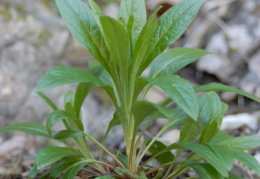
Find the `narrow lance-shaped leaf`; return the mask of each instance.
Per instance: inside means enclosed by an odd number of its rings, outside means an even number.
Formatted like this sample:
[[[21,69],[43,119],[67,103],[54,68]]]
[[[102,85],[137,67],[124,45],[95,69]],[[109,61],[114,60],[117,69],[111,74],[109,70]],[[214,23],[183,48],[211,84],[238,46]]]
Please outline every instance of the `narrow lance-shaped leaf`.
[[[50,146],[42,149],[37,156],[36,160],[37,166],[37,170],[38,170],[50,165],[66,156],[73,155],[75,156],[80,155],[76,151],[69,148],[62,147]]]
[[[52,99],[50,99],[45,95],[42,93],[38,91],[36,91],[36,95],[37,93],[49,106],[54,110],[58,110],[58,107],[50,100]]]
[[[188,81],[183,79],[176,75],[172,76],[169,76],[153,78],[143,78],[152,84],[162,89],[173,101],[177,103],[179,107],[183,109],[187,114],[195,120],[197,120],[199,110],[197,98],[193,89],[191,85]]]
[[[139,71],[139,74],[143,72],[143,70],[147,68],[152,61],[160,54],[172,43],[180,37],[189,25],[197,13],[199,9],[203,2],[203,0],[184,0],[171,8],[167,11],[160,17],[155,29],[152,40],[150,44],[149,49],[146,54],[147,58],[146,59],[142,65],[142,67]]]
[[[119,13],[119,18],[121,18],[125,24],[129,24],[129,20],[132,16],[132,20],[131,31],[130,29],[132,36],[132,42],[134,45],[146,21],[146,12],[145,1],[143,0],[122,0],[121,3]]]
[[[235,89],[237,88],[232,88],[232,87],[217,83],[210,83],[210,84],[199,86],[195,86],[194,89],[196,92],[216,91],[221,91],[232,92],[242,95],[258,102],[260,102],[260,99],[259,99],[252,95],[241,90]]]
[[[131,71],[133,74],[134,75],[136,74],[146,56],[145,56],[149,46],[153,33],[155,25],[156,19],[156,14],[159,10],[162,7],[158,7],[153,13],[148,20],[142,30],[138,38],[134,49],[133,50],[132,60],[131,67]]]
[[[43,75],[37,85],[37,89],[40,91],[46,90],[49,89],[63,85],[67,84],[76,83],[88,82],[93,84],[97,86],[104,86],[106,85],[102,82],[90,72],[85,70],[68,67],[62,66],[55,66],[45,74]]]
[[[5,128],[0,129],[0,132],[19,131],[24,132],[30,134],[41,136],[45,137],[52,138],[47,131],[45,126],[37,123],[25,122],[27,123],[22,123],[14,124],[9,126],[3,127]]]
[[[164,53],[157,58],[153,64],[150,72],[149,77],[164,76],[170,75],[176,72],[184,67],[189,64],[193,62],[199,58],[210,53],[204,50],[199,49],[187,48],[174,48]]]
[[[129,36],[124,26],[122,26],[119,22],[112,18],[107,16],[100,16],[100,23],[101,23],[104,35],[110,54],[111,58],[113,61],[115,67],[118,68],[117,70],[121,71],[125,78],[127,75],[129,65],[128,60],[130,47]],[[126,78],[124,79],[127,80]]]
[[[193,143],[180,143],[177,145],[183,146],[183,147],[192,151],[196,153],[206,160],[222,175],[226,177],[228,176],[228,174],[227,169],[223,163],[218,157],[211,149],[210,147],[201,144]]]
[[[245,150],[249,150],[257,147],[260,146],[260,137],[252,136],[240,136],[242,137],[231,138],[223,141],[217,144],[219,146],[220,146],[231,149],[240,150],[244,151]]]
[[[87,49],[93,56],[96,59],[101,63],[104,68],[108,70],[108,65],[109,56],[107,48],[97,23],[91,11],[88,6],[87,6],[80,0],[56,0],[56,3],[61,14],[66,24],[74,38],[78,41],[80,45]]]

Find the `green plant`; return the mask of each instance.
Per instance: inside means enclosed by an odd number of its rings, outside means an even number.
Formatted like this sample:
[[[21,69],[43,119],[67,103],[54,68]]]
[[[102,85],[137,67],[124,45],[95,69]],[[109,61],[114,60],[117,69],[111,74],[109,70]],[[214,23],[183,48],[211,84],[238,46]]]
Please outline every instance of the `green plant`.
[[[219,130],[224,114],[228,107],[218,96],[214,91],[226,91],[238,93],[259,102],[260,100],[251,95],[239,90],[221,84],[213,83],[201,86],[193,86],[185,79],[173,74],[190,63],[210,53],[204,50],[188,48],[175,48],[163,53],[168,46],[181,36],[195,16],[204,0],[185,0],[170,9],[162,15],[156,24],[156,14],[160,7],[146,20],[146,10],[144,0],[122,0],[118,20],[104,15],[98,6],[93,0],[89,0],[92,11],[80,0],[56,0],[59,10],[71,33],[78,42],[90,52],[97,61],[89,63],[90,71],[61,66],[54,67],[42,76],[37,86],[37,94],[49,104],[53,110],[46,119],[46,126],[34,123],[26,123],[16,124],[2,128],[0,132],[12,131],[16,130],[57,140],[64,143],[66,147],[49,146],[42,149],[36,159],[36,163],[29,176],[34,177],[38,171],[45,167],[50,166],[42,178],[55,178],[61,175],[65,179],[74,177],[79,171],[84,169],[95,178],[122,178],[143,179],[148,178],[165,179],[175,178],[192,167],[199,176],[191,178],[218,178],[239,178],[229,173],[233,163],[233,159],[237,159],[255,171],[260,175],[260,165],[251,155],[242,151],[251,149],[260,145],[260,138],[248,136],[234,138]],[[81,106],[93,86],[102,87],[110,97],[116,110],[108,128],[103,142],[98,141],[85,132],[81,118]],[[64,98],[64,110],[60,109],[45,95],[41,91],[71,83],[79,83],[76,92],[68,91]],[[104,143],[109,133],[110,129],[117,125],[121,125],[124,132],[124,137],[126,145],[125,151],[119,151],[115,153],[106,149]],[[143,100],[152,86],[157,86],[170,97],[162,105]],[[180,142],[167,146],[157,140],[159,136],[169,130],[181,126]],[[153,120],[158,117],[168,119],[168,121],[153,138],[146,138],[140,143],[144,133]],[[94,158],[88,144],[90,140],[100,147],[101,151],[99,159]],[[58,132],[51,129],[60,119],[64,124],[66,129]],[[143,72],[156,57],[148,77],[140,77]],[[181,161],[179,156],[187,148],[190,152],[189,156]],[[157,160],[160,164],[155,169],[148,165],[150,160]],[[167,106],[171,101],[178,105],[177,109],[172,109]],[[110,163],[105,160],[109,155],[114,161]],[[153,155],[149,158],[145,157],[148,151]],[[144,127],[138,132],[139,126],[145,122]],[[174,155],[170,152],[176,148],[178,152]],[[200,92],[207,92],[200,96],[196,96]]]

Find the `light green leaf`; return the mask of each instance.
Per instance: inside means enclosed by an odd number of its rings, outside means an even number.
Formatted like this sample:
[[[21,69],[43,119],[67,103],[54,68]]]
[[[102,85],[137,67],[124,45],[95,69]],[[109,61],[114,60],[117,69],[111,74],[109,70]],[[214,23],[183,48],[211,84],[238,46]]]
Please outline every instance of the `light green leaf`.
[[[90,72],[85,70],[68,67],[62,66],[55,66],[45,74],[43,75],[38,83],[37,88],[40,92],[41,91],[49,89],[63,85],[67,84],[76,83],[88,82],[94,84],[92,85],[100,86],[104,86],[105,84],[103,83],[96,77]]]
[[[141,69],[140,70],[141,72],[149,66],[149,64],[171,44],[180,37],[189,25],[197,13],[199,9],[203,2],[203,0],[185,0],[177,4],[164,13],[159,19],[154,31],[153,37],[149,47],[149,51],[147,51],[146,55],[147,57],[143,64]]]
[[[210,163],[219,173],[225,177],[229,176],[225,165],[212,150],[210,147],[201,144],[193,143],[177,143],[180,145],[187,149],[188,149],[194,152],[199,155]]]
[[[36,178],[35,177],[38,173],[37,166],[35,163],[34,165],[30,172],[28,176],[30,179],[32,178]]]
[[[74,137],[82,136],[86,136],[86,135],[85,133],[81,131],[66,130],[62,130],[58,132],[54,137],[55,139],[60,140],[61,140]]]
[[[230,173],[229,172],[229,177],[225,178],[228,179],[244,179],[244,178],[234,175]]]
[[[67,156],[72,155],[77,156],[79,155],[76,151],[69,148],[63,147],[49,146],[42,149],[37,156],[36,161],[37,166],[37,170],[39,170],[54,163],[55,162]]]
[[[96,177],[96,179],[116,179],[114,177],[108,176],[103,176],[99,177]]]
[[[49,138],[52,138],[52,136],[50,136],[45,126],[37,123],[25,122],[27,123],[22,123],[14,124],[9,126],[3,127],[5,128],[0,129],[0,132],[19,131],[24,132],[30,134],[41,136]]]
[[[183,123],[181,130],[180,137],[180,142],[191,142],[195,140],[201,132],[201,129],[199,123],[196,122],[198,121],[195,121],[188,116],[187,116]]]
[[[102,26],[104,37],[106,41],[110,55],[115,67],[126,75],[127,75],[129,65],[128,60],[130,47],[129,36],[127,31],[124,26],[122,26],[119,22],[112,18],[107,16],[100,16],[100,22]]]
[[[123,21],[126,25],[130,22],[132,24],[130,30],[132,38],[132,42],[134,45],[136,41],[146,21],[146,12],[145,1],[143,0],[122,0],[121,3],[119,13],[119,18],[123,20]],[[128,19],[131,19],[132,17],[132,22]]]
[[[258,174],[260,174],[260,165],[259,163],[254,157],[247,153],[242,151],[228,149],[230,150],[230,154],[232,154],[234,158],[235,158],[246,165],[247,166],[253,170]]]
[[[162,7],[158,7],[153,13],[148,20],[142,30],[138,38],[134,49],[133,50],[132,60],[131,67],[131,71],[135,76],[139,69],[140,68],[143,61],[144,60],[145,60],[146,51],[147,51],[152,37],[155,25],[156,18],[156,14],[159,10]]]
[[[188,81],[183,79],[176,75],[172,76],[169,76],[153,78],[145,78],[145,80],[146,80],[152,84],[160,88],[173,100],[177,103],[179,107],[183,109],[187,114],[195,120],[197,120],[199,110],[197,98],[193,89],[191,85]]]
[[[226,132],[219,130],[218,132],[210,142],[211,145],[216,145],[222,142],[223,141],[228,140],[226,139],[230,139],[233,138],[226,133]]]
[[[54,111],[48,115],[46,122],[46,127],[49,132],[53,126],[60,120],[64,120],[65,119],[69,120],[73,119],[73,115],[72,117],[70,114],[63,110],[56,110]]]
[[[53,110],[58,110],[58,108],[47,96],[42,93],[38,91],[34,92],[39,95]]]
[[[78,43],[89,51],[93,56],[96,59],[101,63],[104,68],[108,70],[108,65],[109,56],[107,48],[97,23],[90,9],[80,0],[56,0],[56,3],[61,14],[68,28],[73,36],[78,42]]]
[[[196,92],[216,91],[221,91],[232,92],[242,95],[258,102],[260,102],[260,99],[259,99],[252,95],[241,90],[235,89],[237,88],[232,88],[232,87],[221,84],[215,83],[210,83],[210,84],[199,86],[195,86],[194,89]]]
[[[85,99],[89,93],[93,86],[93,84],[91,83],[80,83],[77,88],[75,95],[74,105],[75,111],[77,117],[80,118],[80,115],[81,107]],[[92,68],[90,71],[94,76],[99,77],[101,74],[103,70],[104,69],[100,66],[99,66]]]
[[[226,149],[221,147],[210,145],[209,146],[214,152],[226,167],[229,172],[232,169],[233,165],[233,157],[231,153],[227,150],[224,150]]]
[[[249,150],[257,147],[260,146],[260,137],[252,136],[240,136],[242,137],[231,138],[223,141],[218,144],[218,146],[220,146],[231,149],[240,150],[244,151],[245,150]]]
[[[187,48],[174,48],[164,53],[157,58],[153,64],[150,72],[149,77],[164,76],[166,76],[171,75],[184,67],[189,64],[193,62],[199,58],[210,53],[204,50],[199,49]]]

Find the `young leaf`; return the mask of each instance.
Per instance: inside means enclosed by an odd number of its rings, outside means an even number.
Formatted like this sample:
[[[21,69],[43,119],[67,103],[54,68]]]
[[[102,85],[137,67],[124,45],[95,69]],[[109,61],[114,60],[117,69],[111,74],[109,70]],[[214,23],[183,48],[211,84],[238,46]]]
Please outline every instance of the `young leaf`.
[[[37,166],[37,170],[39,170],[54,163],[55,162],[63,158],[64,157],[71,155],[77,156],[80,155],[76,151],[69,148],[62,147],[50,146],[49,146],[42,149],[37,156],[36,160]]]
[[[154,31],[153,37],[149,47],[148,53],[147,51],[146,55],[147,57],[139,71],[141,72],[149,66],[149,64],[171,44],[180,37],[189,25],[197,13],[199,9],[203,2],[203,0],[185,0],[177,4],[164,13],[159,19]]]
[[[42,93],[38,91],[34,92],[39,95],[53,110],[58,110],[58,108],[47,96]]]
[[[235,89],[237,88],[232,88],[232,87],[221,84],[215,83],[210,83],[210,84],[199,86],[195,86],[194,88],[195,92],[199,92],[214,91],[221,91],[232,92],[242,95],[258,102],[260,102],[260,99],[259,99],[252,95],[241,90]]]
[[[121,3],[119,13],[119,18],[123,20],[123,21],[126,25],[129,24],[130,21],[132,25],[130,25],[131,27],[130,31],[131,33],[132,38],[132,42],[134,45],[146,21],[146,12],[145,1],[143,0],[122,0]],[[128,19],[132,19],[133,23],[132,21]]]
[[[49,135],[48,131],[47,131],[45,126],[37,123],[33,123],[27,122],[26,123],[22,123],[14,124],[9,126],[3,127],[5,128],[0,129],[0,132],[17,131],[25,132],[26,133],[41,136],[49,138],[51,138],[53,137]]]
[[[226,133],[226,132],[219,130],[217,134],[215,136],[210,142],[211,145],[216,145],[222,142],[223,141],[230,139],[231,139],[233,138]]]
[[[193,62],[199,58],[210,53],[204,50],[199,49],[187,48],[174,48],[164,53],[157,58],[153,64],[150,72],[149,77],[164,76],[166,76],[171,75],[184,67],[189,64]]]
[[[158,7],[153,13],[148,20],[142,30],[137,40],[135,47],[133,51],[131,67],[131,72],[135,75],[138,71],[141,65],[143,60],[145,60],[146,55],[145,57],[146,52],[148,49],[153,33],[155,25],[156,18],[156,14],[159,10],[162,7]]]
[[[260,146],[260,137],[252,136],[240,136],[242,137],[231,138],[223,141],[219,143],[218,142],[218,146],[221,146],[230,149],[240,150],[244,151],[245,150],[249,150],[257,147]]]
[[[169,76],[153,78],[145,78],[145,80],[146,80],[152,84],[157,86],[163,90],[172,100],[177,103],[179,107],[183,109],[187,114],[195,120],[197,120],[199,110],[197,98],[193,89],[191,85],[188,81],[183,79],[176,75],[172,76]]]
[[[60,110],[56,110],[54,111],[48,115],[46,122],[46,127],[49,132],[53,126],[60,120],[66,119],[68,120],[73,119],[73,116],[72,116],[68,113],[66,111]]]
[[[111,58],[112,59],[115,66],[120,69],[120,71],[124,72],[124,74],[127,74],[128,70],[128,59],[130,47],[129,36],[124,26],[122,26],[119,22],[112,18],[107,16],[100,16],[100,23],[101,23],[104,35],[108,48]]]
[[[191,142],[195,140],[201,132],[201,128],[204,128],[202,127],[201,127],[199,123],[196,121],[195,121],[188,116],[187,116],[183,123],[181,130],[180,137],[180,142]]]
[[[30,172],[28,176],[30,179],[32,178],[36,178],[35,177],[37,174],[38,173],[37,166],[35,163],[34,165]]]
[[[79,44],[85,48],[92,54],[94,58],[98,60],[107,71],[109,69],[107,63],[108,65],[109,56],[108,51],[104,42],[104,40],[97,23],[90,9],[80,0],[72,0],[74,1],[66,0],[56,0],[56,3],[61,14],[68,28],[73,36],[78,42]]]
[[[193,143],[179,143],[179,145],[196,153],[209,162],[219,173],[225,177],[229,176],[228,175],[227,168],[226,169],[225,165],[212,150],[210,147],[201,144]]]
[[[94,84],[92,85],[100,86],[104,86],[105,84],[103,83],[96,77],[90,72],[85,70],[68,67],[62,66],[55,66],[45,74],[42,76],[38,83],[37,88],[40,92],[41,91],[49,89],[63,85],[67,84],[76,83],[88,82]]]

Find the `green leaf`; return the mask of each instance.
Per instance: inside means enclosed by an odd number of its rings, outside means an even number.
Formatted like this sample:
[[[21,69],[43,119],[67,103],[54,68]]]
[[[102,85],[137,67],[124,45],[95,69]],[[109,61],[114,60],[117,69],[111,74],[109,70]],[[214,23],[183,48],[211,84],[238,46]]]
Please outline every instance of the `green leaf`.
[[[178,143],[178,145],[183,146],[183,147],[192,151],[196,153],[206,160],[222,175],[226,177],[228,176],[228,173],[225,165],[212,150],[210,147],[201,144],[193,143]]]
[[[197,120],[199,110],[197,98],[193,89],[191,85],[188,81],[183,79],[176,75],[172,76],[169,76],[153,78],[145,78],[145,80],[146,80],[152,84],[160,88],[173,100],[177,103],[179,107],[183,109],[189,116],[195,120]]]
[[[225,178],[228,179],[244,179],[244,178],[234,175],[230,173],[229,172],[229,177]]]
[[[191,142],[195,140],[201,132],[201,129],[199,123],[196,122],[198,121],[195,121],[188,116],[187,116],[183,123],[181,130],[180,137],[180,142]]]
[[[63,85],[67,84],[76,83],[88,82],[94,84],[92,85],[100,86],[104,86],[104,83],[103,83],[96,77],[90,72],[85,70],[68,67],[62,66],[55,66],[45,74],[42,76],[38,83],[37,88],[40,92],[41,91],[49,89]]]
[[[164,53],[157,58],[153,64],[150,72],[149,77],[164,76],[166,76],[171,75],[184,67],[189,64],[193,62],[199,58],[210,53],[204,50],[199,49],[187,48],[174,48]]]
[[[97,3],[92,0],[88,0],[89,3],[93,12],[95,13],[93,14],[102,14],[102,10],[100,8]]]
[[[58,132],[54,137],[55,139],[60,140],[61,140],[74,137],[82,136],[86,136],[86,135],[85,133],[81,131],[66,130],[62,130]]]
[[[68,119],[67,120],[73,119],[73,115],[72,117],[70,114],[63,110],[56,110],[54,111],[48,115],[46,122],[46,127],[49,132],[53,126],[60,120]]]
[[[61,179],[68,179],[72,178],[71,179],[75,177],[82,168],[83,170],[83,167],[89,162],[85,162],[83,163],[79,163],[76,165],[67,170],[64,175],[63,175]]]
[[[37,156],[36,161],[37,166],[37,170],[39,170],[54,163],[63,158],[70,155],[78,156],[79,155],[76,151],[69,148],[63,147],[49,146],[42,149]]]
[[[146,56],[145,56],[149,46],[149,42],[150,42],[152,37],[155,25],[156,19],[156,14],[159,10],[162,7],[158,7],[153,13],[148,20],[142,30],[138,38],[134,49],[133,50],[132,61],[131,68],[131,72],[135,75],[137,72]]]
[[[80,83],[77,88],[75,95],[74,105],[75,111],[77,117],[80,118],[80,115],[81,107],[85,99],[89,93],[93,86],[93,84],[91,83]],[[101,74],[103,70],[104,69],[100,66],[99,66],[92,68],[90,71],[94,76],[99,77]]]
[[[119,153],[117,156],[116,156],[119,161],[123,164],[125,168],[128,168],[128,158],[126,156]]]
[[[47,96],[42,93],[38,91],[34,92],[39,95],[53,110],[58,110],[58,108]]]
[[[122,26],[119,22],[112,18],[107,16],[100,16],[100,22],[102,26],[104,37],[106,41],[110,55],[115,67],[117,68],[126,75],[127,75],[129,65],[128,60],[130,47],[129,36],[124,26]]]
[[[35,163],[34,165],[30,172],[28,176],[30,179],[32,178],[36,178],[35,177],[38,173],[37,166]]]
[[[0,129],[0,132],[18,131],[24,132],[30,134],[41,136],[49,138],[51,138],[53,137],[49,135],[48,131],[47,131],[45,126],[37,123],[25,122],[27,123],[22,123],[14,124],[9,126],[3,127],[5,128]]]
[[[247,166],[253,170],[258,174],[260,174],[260,165],[259,163],[254,157],[247,153],[242,151],[234,150],[230,150],[230,152],[233,156],[235,158],[246,165]]]
[[[220,146],[231,149],[240,150],[244,151],[245,150],[249,150],[257,147],[260,146],[260,137],[252,136],[240,136],[242,137],[231,138],[223,141],[219,143],[218,142],[218,146]]]
[[[184,163],[188,164],[190,166],[195,170],[198,175],[199,175],[200,179],[224,179],[224,177],[220,175],[218,171],[216,171],[216,169],[209,164],[207,163],[202,163],[196,160],[185,160]]]
[[[226,133],[226,132],[219,130],[217,134],[215,136],[210,142],[211,145],[216,145],[222,142],[223,141],[228,140],[226,139],[230,139],[233,138]]]
[[[144,121],[145,117],[152,113],[157,112],[162,114],[165,118],[169,118],[173,115],[174,111],[172,109],[162,106],[146,101],[138,101],[134,103],[132,107],[132,111],[134,115],[135,119],[135,129],[137,130],[140,124]]]
[[[185,0],[177,4],[164,13],[159,19],[154,31],[153,37],[151,42],[149,48],[148,52],[146,54],[147,58],[144,62],[140,71],[141,72],[149,66],[149,64],[171,44],[180,37],[189,25],[197,13],[199,9],[203,2],[203,0]]]
[[[157,157],[157,161],[162,165],[166,163],[170,162],[174,160],[174,155],[170,152],[172,151],[167,151],[169,152],[166,152],[163,154]],[[153,155],[154,155],[166,148],[167,146],[163,144],[163,143],[159,141],[155,141],[153,145],[150,147],[148,151]],[[149,144],[151,140],[150,138],[149,142]]]
[[[215,83],[210,83],[210,84],[199,86],[195,86],[194,89],[196,92],[216,91],[221,91],[232,92],[242,95],[258,102],[260,102],[260,99],[259,99],[252,95],[241,90],[235,89],[237,88],[232,88],[232,87],[221,84]]]
[[[146,21],[146,12],[145,1],[143,0],[122,0],[121,3],[119,13],[119,18],[122,19],[125,24],[129,24],[129,21],[132,25],[131,26],[130,33],[131,31],[132,41],[134,45],[136,41]],[[130,21],[131,17],[133,22]]]
[[[229,172],[232,169],[233,165],[233,158],[232,154],[228,151],[221,147],[209,145],[209,146],[214,152],[226,167]]]
[[[168,121],[165,125],[164,128],[164,132],[165,132],[181,125],[185,119],[187,115],[180,107],[177,107],[176,110],[175,110],[173,115]]]
[[[91,54],[96,59],[101,63],[104,68],[108,70],[108,65],[109,55],[108,51],[104,42],[104,40],[97,23],[90,9],[80,0],[56,0],[56,3],[61,14],[68,28],[73,36],[78,42],[79,44],[88,50]]]
[[[138,175],[133,173],[128,169],[126,168],[117,167],[113,170],[119,175],[122,176],[126,175],[130,177],[135,179],[139,179]]]
[[[78,164],[78,163],[82,163],[85,159],[81,157],[68,157],[70,158],[65,158],[62,160],[58,162],[52,167],[51,174],[52,176],[57,177],[64,171],[67,170],[72,167]]]

